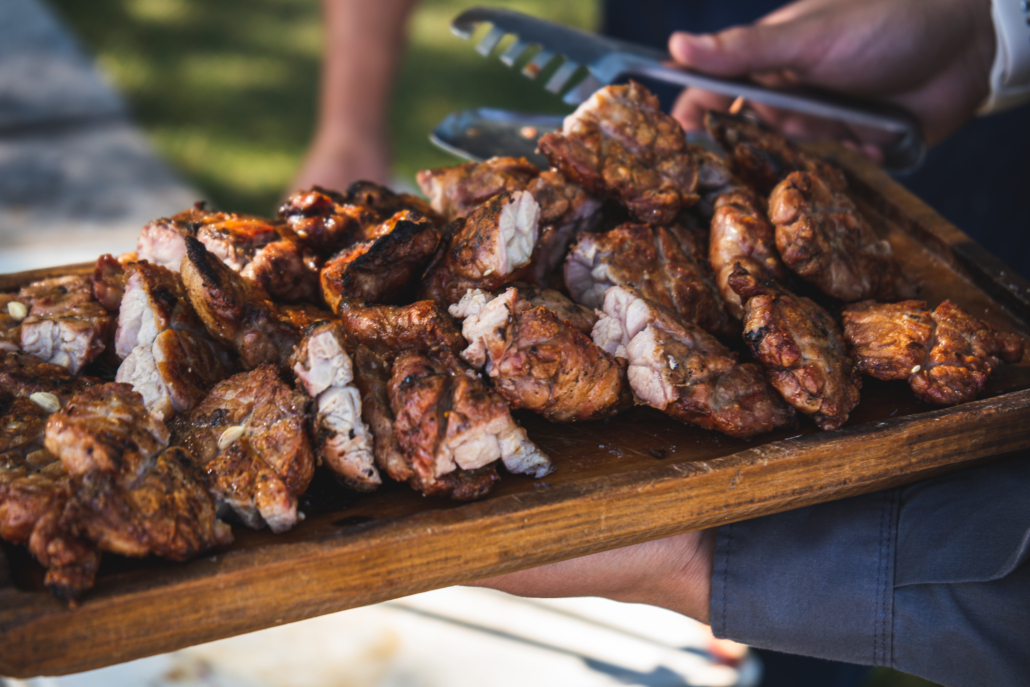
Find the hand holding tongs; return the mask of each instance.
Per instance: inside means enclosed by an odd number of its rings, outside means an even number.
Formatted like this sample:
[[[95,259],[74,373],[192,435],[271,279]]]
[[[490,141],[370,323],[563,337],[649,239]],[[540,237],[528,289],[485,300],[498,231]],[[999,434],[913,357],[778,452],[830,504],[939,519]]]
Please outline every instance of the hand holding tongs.
[[[480,7],[467,10],[453,20],[452,31],[469,40],[480,23],[490,23],[492,27],[476,48],[487,57],[507,34],[514,34],[516,41],[499,56],[506,65],[512,66],[524,52],[535,45],[541,49],[521,71],[534,79],[559,55],[565,60],[547,82],[546,89],[558,95],[585,66],[587,74],[564,95],[564,101],[572,105],[580,104],[599,88],[625,77],[640,76],[730,96],[740,97],[766,105],[897,134],[897,140],[884,148],[884,166],[895,171],[910,170],[919,165],[925,153],[925,144],[918,121],[905,109],[889,104],[863,101],[812,89],[777,90],[761,86],[751,81],[707,76],[676,65],[666,52],[589,33],[513,11],[498,8]]]

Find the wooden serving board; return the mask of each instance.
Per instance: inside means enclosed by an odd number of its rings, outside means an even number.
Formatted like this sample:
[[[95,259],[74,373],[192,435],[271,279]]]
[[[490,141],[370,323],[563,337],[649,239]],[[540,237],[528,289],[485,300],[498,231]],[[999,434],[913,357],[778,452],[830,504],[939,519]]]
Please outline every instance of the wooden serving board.
[[[980,400],[944,410],[918,402],[905,384],[866,380],[861,403],[841,430],[820,433],[807,421],[800,430],[770,434],[746,443],[679,423],[643,407],[607,421],[554,426],[534,416],[520,415],[532,439],[557,462],[557,472],[542,480],[505,475],[491,496],[479,502],[462,504],[417,495],[403,485],[389,485],[369,496],[344,491],[326,474],[318,474],[302,505],[307,519],[282,536],[235,527],[236,543],[229,549],[185,564],[106,557],[95,587],[73,611],[52,597],[42,585],[42,571],[22,549],[5,545],[0,563],[0,675],[23,677],[81,671],[306,618],[653,539],[912,482],[1030,446],[1030,361],[998,369]],[[1030,318],[1030,286],[870,163],[837,145],[815,148],[846,168],[863,210],[890,241],[909,275],[924,286],[920,296],[934,305],[947,296],[994,326],[1027,335]],[[32,278],[92,269],[88,264],[0,278],[0,289],[14,289]]]

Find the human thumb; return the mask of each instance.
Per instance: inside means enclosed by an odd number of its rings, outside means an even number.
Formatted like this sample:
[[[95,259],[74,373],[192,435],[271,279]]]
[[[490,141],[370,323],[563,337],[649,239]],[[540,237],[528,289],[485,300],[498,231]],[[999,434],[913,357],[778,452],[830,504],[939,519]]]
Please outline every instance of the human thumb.
[[[701,72],[719,76],[735,77],[755,73],[767,72],[793,67],[798,55],[798,37],[794,23],[782,23],[734,27],[715,34],[692,34],[685,32],[672,33],[669,40],[669,51],[676,62]]]

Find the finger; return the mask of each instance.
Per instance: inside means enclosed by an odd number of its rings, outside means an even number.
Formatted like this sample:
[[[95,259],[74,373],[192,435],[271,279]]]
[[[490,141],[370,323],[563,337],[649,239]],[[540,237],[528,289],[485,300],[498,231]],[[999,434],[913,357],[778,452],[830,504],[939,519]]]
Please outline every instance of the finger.
[[[799,59],[805,46],[805,36],[799,34],[799,27],[795,21],[782,23],[734,27],[716,34],[692,34],[685,32],[672,33],[669,40],[669,51],[677,62],[702,72],[723,76],[743,76],[749,74],[780,70],[800,66]]]
[[[709,110],[726,111],[734,100],[730,97],[724,96],[697,89],[691,88],[681,92],[673,106],[670,114],[688,131],[704,130],[704,115]]]

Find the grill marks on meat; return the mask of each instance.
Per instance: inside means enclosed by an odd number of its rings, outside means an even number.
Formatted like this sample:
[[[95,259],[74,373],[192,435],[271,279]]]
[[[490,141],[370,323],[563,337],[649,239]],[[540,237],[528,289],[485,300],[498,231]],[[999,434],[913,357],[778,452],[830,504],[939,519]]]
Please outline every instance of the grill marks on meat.
[[[463,359],[477,369],[483,369],[492,380],[495,390],[515,408],[527,408],[556,423],[603,418],[630,404],[625,381],[625,365],[596,346],[588,336],[543,306],[536,306],[521,298],[518,289],[511,288],[490,301],[484,293],[471,291],[458,303],[450,307],[451,314],[463,320],[463,334],[470,344],[462,353]]]
[[[206,550],[231,544],[233,540],[230,527],[216,517],[215,503],[201,481],[195,477],[191,463],[192,458],[182,447],[172,447],[159,454],[145,473],[131,483],[102,472],[90,472],[84,475],[62,517],[62,526],[93,542],[102,550],[126,556],[141,557],[152,554],[179,561],[186,560]]]
[[[897,296],[900,271],[888,242],[878,238],[844,192],[833,188],[822,176],[796,171],[773,189],[769,202],[769,217],[776,226],[776,245],[785,264],[802,277],[816,285],[826,294],[848,302],[866,299],[894,300]]]
[[[1024,341],[1016,335],[996,331],[949,300],[944,301],[932,312],[928,311],[925,302],[908,300],[893,304],[859,303],[848,306],[843,310],[844,334],[859,371],[882,380],[906,380],[920,400],[939,405],[950,405],[973,400],[983,389],[991,373],[1001,362],[1016,363],[1022,360]]]
[[[482,162],[470,162],[454,166],[420,171],[415,177],[422,191],[429,199],[433,209],[449,222],[457,218],[466,216],[477,207],[496,195],[524,190],[541,174],[537,167],[524,158],[508,157],[494,157]]]
[[[247,526],[258,529],[264,522],[275,532],[286,531],[298,521],[297,502],[313,477],[314,457],[306,429],[306,399],[282,381],[274,364],[264,364],[249,372],[238,374],[215,385],[206,399],[188,414],[175,418],[173,425],[175,439],[190,452],[197,468],[204,476],[208,488],[218,502],[229,506]],[[238,428],[228,435],[229,428]]]
[[[280,207],[279,215],[287,223],[283,236],[319,257],[326,258],[351,245],[372,238],[377,226],[400,211],[409,210],[419,214],[435,223],[442,221],[425,201],[409,194],[398,194],[371,182],[359,181],[352,185],[345,194],[314,186],[309,190],[296,192]]]
[[[381,478],[374,464],[373,439],[368,427],[363,421],[360,394],[353,382],[353,370],[351,360],[345,349],[345,337],[341,327],[336,323],[323,322],[314,325],[306,332],[293,357],[293,368],[299,384],[315,402],[316,415],[313,421],[315,447],[317,454],[345,484],[359,491],[372,491],[381,484]]]
[[[782,136],[744,116],[710,111],[705,116],[705,127],[710,136],[718,142],[729,154],[732,169],[739,178],[762,195],[767,194],[793,171],[811,172],[820,176],[836,190],[844,190],[846,182],[840,170],[825,162],[804,153]]]
[[[46,361],[66,367],[73,374],[100,355],[109,346],[114,327],[114,317],[94,298],[92,279],[87,276],[69,276],[43,280],[24,287],[16,296],[19,302],[32,304],[27,316],[21,323],[21,349]]]
[[[538,234],[539,206],[530,193],[518,191],[495,196],[465,217],[455,221],[449,243],[437,256],[427,269],[422,284],[422,295],[448,305],[457,302],[468,289],[495,290],[507,282],[517,279],[521,269],[529,263]]]
[[[321,273],[322,294],[325,301],[332,309],[336,309],[341,299],[350,299],[380,303],[398,303],[411,296],[417,279],[439,247],[441,236],[433,221],[405,209],[378,227],[375,237],[346,249],[328,261]]]
[[[234,272],[195,239],[186,238],[187,255],[182,264],[182,277],[191,303],[213,337],[237,352],[244,367],[252,369],[266,362],[274,362],[286,369],[293,349],[300,339],[300,331],[280,316],[274,304],[266,298],[264,292]]]
[[[671,222],[681,210],[697,202],[697,166],[680,124],[660,110],[658,99],[639,84],[631,81],[628,85],[603,87],[564,120],[562,131],[544,135],[539,142],[539,149],[564,176],[593,193],[620,199],[638,221],[660,224]]]
[[[523,429],[514,422],[503,399],[488,388],[457,356],[466,345],[450,317],[433,301],[420,301],[407,307],[349,305],[341,309],[341,322],[355,349],[355,382],[361,393],[363,416],[374,434],[376,463],[394,479],[408,482],[423,494],[445,494],[460,500],[477,498],[488,492],[497,477],[491,463],[499,457],[510,471],[541,476],[551,471],[550,461],[530,442]]]
[[[0,389],[15,396],[27,398],[36,393],[50,393],[57,397],[61,405],[65,405],[77,393],[99,383],[97,379],[82,375],[74,375],[62,366],[45,362],[30,354],[19,352],[0,353]]]
[[[44,582],[53,593],[73,606],[77,597],[93,586],[100,561],[100,553],[94,545],[60,526],[60,522],[73,490],[70,479],[54,456],[40,449],[25,456],[18,452],[0,453],[0,538],[15,544],[26,544],[33,555],[47,570]]]
[[[317,301],[319,292],[318,280],[320,261],[313,256],[304,253],[300,246],[289,240],[278,240],[267,244],[256,252],[251,260],[239,271],[243,276],[256,284],[274,298],[288,302],[309,301]]]
[[[729,284],[740,296],[744,306],[744,338],[756,357],[768,370],[772,384],[791,405],[810,416],[821,429],[832,430],[841,426],[860,399],[861,378],[851,359],[845,352],[842,332],[828,312],[809,299],[796,296],[772,281],[756,278],[741,266],[736,266],[729,279]]]
[[[609,290],[604,300],[604,310],[593,331],[593,341],[604,350],[628,361],[628,381],[639,400],[677,419],[736,437],[747,438],[793,424],[794,412],[773,389],[760,368],[752,363],[738,363],[737,356],[704,330],[678,319],[673,312],[643,297],[639,290],[618,286]]]
[[[66,472],[75,477],[80,477],[92,472],[117,475],[121,482],[133,484],[153,467],[155,457],[168,446],[169,436],[167,428],[146,411],[142,397],[127,384],[109,383],[93,386],[76,395],[65,407],[50,416],[46,426],[45,447],[52,454],[59,457]]]
[[[574,300],[586,306],[596,308],[602,305],[605,292],[615,284],[638,288],[644,296],[672,309],[681,319],[714,333],[725,334],[732,332],[732,327],[706,262],[698,259],[687,232],[667,227],[654,227],[630,222],[605,233],[581,235],[566,260],[565,273],[566,283]]]
[[[729,277],[738,262],[753,275],[768,279],[783,280],[788,276],[776,249],[774,229],[767,219],[762,201],[751,191],[740,189],[722,194],[716,199],[709,240],[709,262],[715,274],[715,280],[727,311],[739,321],[743,316],[743,306],[738,295],[729,285]]]
[[[189,302],[182,278],[179,274],[167,268],[145,262],[138,262],[130,265],[125,275],[125,292],[121,302],[115,339],[115,353],[124,360],[138,345],[152,344],[161,332],[171,329],[205,333],[204,325]]]

